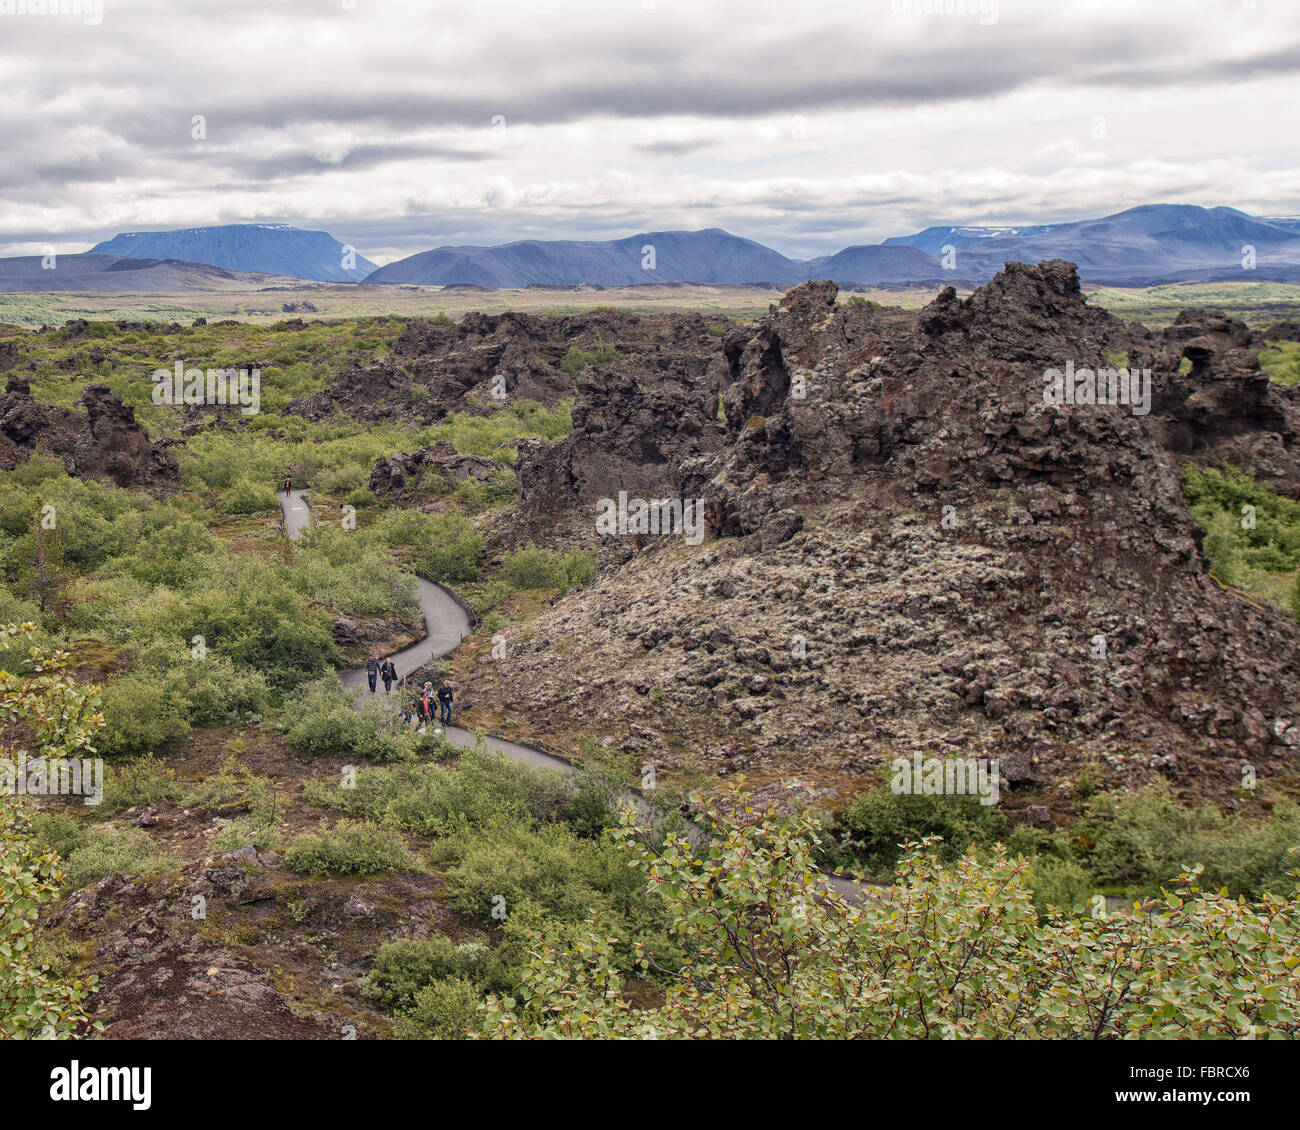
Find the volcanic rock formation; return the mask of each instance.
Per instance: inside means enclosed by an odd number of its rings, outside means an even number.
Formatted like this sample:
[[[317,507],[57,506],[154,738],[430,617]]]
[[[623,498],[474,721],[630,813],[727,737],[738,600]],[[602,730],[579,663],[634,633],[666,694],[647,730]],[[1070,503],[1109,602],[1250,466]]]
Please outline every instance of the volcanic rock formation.
[[[11,377],[0,401],[0,469],[11,469],[26,462],[36,449],[62,457],[69,474],[109,481],[119,486],[173,489],[180,483],[177,462],[163,446],[151,442],[145,430],[135,420],[134,409],[104,385],[94,384],[85,388],[82,399],[84,413],[58,405],[38,404],[33,398],[27,381]]]

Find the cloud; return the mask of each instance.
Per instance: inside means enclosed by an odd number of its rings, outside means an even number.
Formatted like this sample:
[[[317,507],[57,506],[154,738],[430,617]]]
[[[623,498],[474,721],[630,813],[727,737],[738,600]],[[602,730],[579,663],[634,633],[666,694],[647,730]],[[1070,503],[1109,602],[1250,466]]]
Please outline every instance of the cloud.
[[[163,7],[146,0],[106,0],[102,24],[0,14],[0,148],[0,251],[107,237],[116,231],[264,219],[327,228],[378,261],[446,242],[598,237],[656,228],[718,225],[806,256],[936,223],[1029,222],[1079,218],[1158,199],[1237,204],[1279,213],[1300,211],[1294,79],[1300,64],[1300,9],[1280,4],[1239,5],[1213,0],[1139,4],[1131,0],[1001,1],[992,27],[968,16],[898,14],[890,0],[827,0],[796,8],[780,1],[576,0],[546,7],[531,0],[434,7],[411,0],[257,0],[202,0]]]

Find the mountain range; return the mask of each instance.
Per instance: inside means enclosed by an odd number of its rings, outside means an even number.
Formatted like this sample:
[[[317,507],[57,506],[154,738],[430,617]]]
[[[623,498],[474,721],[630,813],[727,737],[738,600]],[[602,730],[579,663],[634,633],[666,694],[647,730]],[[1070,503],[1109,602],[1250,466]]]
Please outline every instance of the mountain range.
[[[278,224],[250,224],[192,228],[171,231],[122,233],[94,247],[91,252],[135,259],[180,260],[238,271],[268,273],[325,282],[359,282],[375,271],[377,266],[323,231],[309,231]]]
[[[0,293],[151,293],[168,294],[192,291],[232,290],[272,281],[287,282],[283,277],[232,271],[206,264],[172,259],[136,259],[92,252],[81,254],[58,255],[51,259],[35,255],[0,259]]]
[[[808,260],[792,259],[762,244],[719,229],[648,232],[612,240],[525,240],[496,245],[441,246],[377,267],[328,234],[267,223],[119,234],[84,255],[60,257],[58,271],[42,270],[39,257],[0,260],[0,291],[181,290],[210,287],[215,280],[203,271],[267,273],[321,282],[363,282],[376,285],[472,285],[493,288],[540,286],[627,286],[674,282],[709,284],[767,284],[783,288],[813,279],[831,279],[846,288],[944,283],[975,285],[988,281],[1009,261],[1067,260],[1078,264],[1081,280],[1094,285],[1144,286],[1186,281],[1300,281],[1300,217],[1256,217],[1230,207],[1158,204],[1135,207],[1106,217],[1064,223],[1020,226],[938,226]]]

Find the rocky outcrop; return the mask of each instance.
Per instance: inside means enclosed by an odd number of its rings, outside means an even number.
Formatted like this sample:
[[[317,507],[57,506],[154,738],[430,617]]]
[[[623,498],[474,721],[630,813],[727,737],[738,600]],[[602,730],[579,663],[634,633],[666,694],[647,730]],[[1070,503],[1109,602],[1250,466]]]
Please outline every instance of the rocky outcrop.
[[[697,315],[642,316],[608,309],[562,317],[541,317],[516,313],[493,314],[471,313],[452,325],[413,319],[395,341],[391,357],[354,367],[322,391],[294,403],[288,411],[315,420],[331,418],[337,410],[361,420],[414,420],[428,424],[453,411],[485,411],[526,400],[550,405],[574,395],[574,378],[564,365],[572,349],[592,355],[603,349],[614,353],[620,368],[652,374],[665,354],[672,357],[718,352],[719,339],[709,333],[709,322]]]
[[[12,377],[0,402],[0,469],[11,469],[25,462],[36,449],[61,456],[70,475],[108,481],[122,487],[142,487],[158,490],[175,489],[179,483],[179,469],[173,456],[161,445],[153,443],[135,419],[134,410],[106,386],[95,384],[85,388],[82,399],[83,413],[61,406],[39,404],[33,399],[28,382]]]
[[[596,378],[578,387],[574,436],[522,451],[518,468],[524,513],[553,515],[603,494],[655,484],[704,497],[715,541],[687,554],[638,553],[593,590],[570,595],[471,676],[487,703],[500,691],[558,732],[604,733],[610,742],[686,768],[699,748],[716,750],[719,771],[743,764],[751,774],[808,772],[821,782],[878,770],[886,755],[978,749],[1031,757],[1017,772],[1068,799],[1071,777],[1087,761],[1130,783],[1156,772],[1229,797],[1243,759],[1296,779],[1294,703],[1300,699],[1300,630],[1282,611],[1252,606],[1210,579],[1180,486],[1183,460],[1229,458],[1296,494],[1298,433],[1293,394],[1262,377],[1250,329],[1213,311],[1187,312],[1161,333],[1127,325],[1086,303],[1072,263],[1008,264],[1007,270],[963,301],[949,289],[917,314],[837,301],[832,283],[798,286],[756,323],[726,336],[723,366],[648,390]],[[1050,370],[1150,369],[1150,401],[1137,403],[1049,402]],[[726,423],[702,429],[699,412],[720,394]],[[581,666],[568,667],[550,641],[580,640]],[[689,421],[679,437],[661,418]]]
[[[442,475],[451,480],[486,482],[502,469],[502,464],[483,456],[457,453],[453,445],[446,441],[440,441],[434,445],[408,453],[397,453],[377,461],[370,475],[369,487],[377,495],[388,498],[400,498],[422,487],[428,475]]]

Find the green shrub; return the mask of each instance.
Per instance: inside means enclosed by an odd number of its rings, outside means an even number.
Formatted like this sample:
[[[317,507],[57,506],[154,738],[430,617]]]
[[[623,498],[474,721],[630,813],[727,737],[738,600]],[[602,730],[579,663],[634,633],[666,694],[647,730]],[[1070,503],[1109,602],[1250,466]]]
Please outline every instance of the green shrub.
[[[1072,829],[1081,861],[1102,885],[1125,885],[1153,893],[1191,866],[1203,865],[1202,881],[1211,888],[1225,888],[1234,896],[1284,893],[1294,886],[1287,874],[1300,864],[1291,847],[1300,843],[1300,809],[1290,802],[1279,802],[1266,819],[1237,814],[1225,816],[1211,804],[1186,808],[1177,802],[1166,783],[1159,782],[1126,796],[1099,795],[1090,803],[1083,819]]]
[[[360,702],[344,689],[336,677],[326,676],[290,694],[283,707],[278,724],[289,744],[308,754],[351,754],[367,761],[412,760],[418,753],[435,751],[438,738],[433,733],[419,734],[402,719],[398,697],[367,696]]]
[[[1074,861],[1043,854],[1032,859],[1025,873],[1025,883],[1033,893],[1033,904],[1040,915],[1046,915],[1050,909],[1065,914],[1076,913],[1086,908],[1088,899],[1096,891],[1095,883],[1091,875]]]
[[[457,942],[443,935],[434,935],[425,939],[404,939],[385,944],[377,952],[372,970],[358,983],[362,994],[388,1013],[411,1008],[420,989],[436,981],[452,977],[462,978],[474,985],[480,995],[485,987],[502,990],[510,988],[513,980],[501,963],[497,952],[481,941]]]
[[[973,846],[987,847],[1005,838],[1005,822],[994,806],[981,804],[979,796],[967,795],[894,794],[887,785],[862,793],[851,801],[841,822],[840,841],[857,855],[874,874],[890,873],[901,854],[903,840],[917,841],[928,836],[943,836],[942,854],[945,859],[957,858]]]
[[[417,835],[441,835],[504,821],[530,824],[559,818],[571,802],[573,783],[566,776],[518,765],[500,756],[466,750],[455,765],[421,764],[390,769],[365,768],[358,771],[353,789],[307,781],[305,788],[308,799],[350,815],[391,822]]]
[[[503,577],[514,590],[561,588],[585,585],[595,576],[596,562],[590,554],[576,549],[563,554],[530,544],[504,556],[501,571]]]
[[[242,478],[236,480],[232,485],[222,492],[222,506],[228,514],[253,514],[279,510],[279,502],[275,489],[270,485]]]
[[[38,809],[31,814],[31,823],[34,840],[41,853],[52,852],[65,859],[84,842],[84,824],[68,811],[57,809]]]
[[[172,769],[153,755],[128,760],[111,762],[105,766],[103,797],[95,812],[102,820],[128,808],[143,805],[159,805],[177,799],[181,790]]]
[[[553,938],[577,936],[594,913],[617,942],[615,949],[618,966],[629,971],[635,966],[637,942],[648,946],[662,968],[673,968],[681,953],[666,933],[662,904],[628,868],[626,855],[613,841],[584,839],[562,824],[544,824],[534,828],[501,823],[456,835],[448,844],[458,859],[448,870],[446,889],[452,907],[486,924],[497,922],[503,912],[508,925],[500,956],[511,966],[524,962],[530,945],[529,931]]]
[[[819,828],[807,815],[791,822],[769,810],[762,821],[741,824],[709,812],[712,839],[702,847],[680,840],[654,850],[644,846],[631,823],[622,832],[636,868],[658,893],[689,958],[681,974],[665,983],[663,1003],[633,999],[617,962],[616,930],[599,919],[587,926],[580,944],[539,939],[526,957],[518,991],[486,1001],[483,1029],[504,1038],[1024,1039],[1285,1039],[1300,1036],[1300,980],[1295,977],[1300,918],[1296,888],[1248,904],[1182,881],[1145,914],[1039,918],[1023,879],[1026,864],[996,852],[988,862],[967,856],[946,865],[923,843],[902,858],[890,897],[856,904],[826,889],[813,872],[812,850]]]
[[[160,687],[167,699],[186,702],[186,718],[191,725],[202,726],[230,725],[255,720],[270,705],[271,689],[266,677],[259,671],[238,667],[229,657],[204,651],[201,658],[196,657],[192,647],[160,639],[145,647],[137,656],[135,667],[138,676]]]
[[[585,351],[575,346],[570,347],[561,363],[562,370],[573,379],[588,365],[609,365],[617,361],[620,356],[616,348],[599,339],[594,351]]]
[[[158,854],[150,837],[138,829],[104,825],[87,829],[82,845],[71,852],[64,867],[67,886],[74,890],[110,875],[144,876],[178,866],[175,859]]]
[[[1201,548],[1218,580],[1291,611],[1293,593],[1300,582],[1300,502],[1278,494],[1268,486],[1225,464],[1219,468],[1188,467],[1184,473],[1183,490],[1191,513],[1205,532]]]
[[[464,516],[453,514],[431,515],[422,533],[420,541],[415,547],[413,562],[419,574],[431,580],[448,583],[473,579],[478,573],[484,550],[482,538]]]
[[[97,742],[97,750],[105,756],[131,755],[149,753],[184,736],[189,730],[188,716],[189,701],[178,694],[170,694],[158,682],[127,675],[110,683],[102,691],[103,712],[105,723]]]
[[[481,1015],[482,993],[473,983],[462,978],[454,977],[432,982],[418,990],[411,1008],[397,1017],[394,1023],[394,1031],[397,1038],[405,1040],[450,1040],[471,1038],[481,1032]]]
[[[417,864],[404,839],[392,829],[364,821],[341,820],[331,828],[322,825],[317,830],[300,833],[286,848],[284,858],[286,865],[296,872],[321,877],[332,874],[366,875],[414,870]]]

